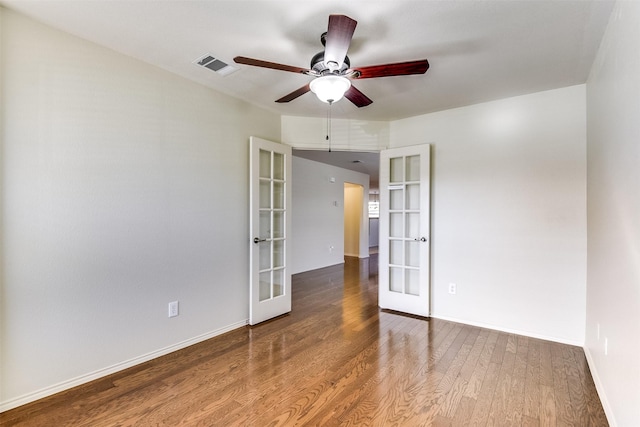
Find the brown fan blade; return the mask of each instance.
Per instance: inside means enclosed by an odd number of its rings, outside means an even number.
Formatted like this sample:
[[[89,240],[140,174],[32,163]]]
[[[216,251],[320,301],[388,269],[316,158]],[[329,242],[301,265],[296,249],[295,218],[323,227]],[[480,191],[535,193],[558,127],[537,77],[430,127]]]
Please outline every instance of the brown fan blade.
[[[344,95],[350,101],[359,108],[370,105],[373,101],[352,85],[349,89]]]
[[[351,78],[359,79],[382,77],[407,75],[418,74],[423,74],[429,69],[429,62],[425,59],[424,60],[420,60],[389,64],[363,67],[354,69],[357,74]]]
[[[329,21],[324,53],[324,60],[325,64],[335,64],[335,69],[339,69],[343,63],[352,39],[357,23],[358,22],[344,15],[332,15],[329,16]]]
[[[233,59],[236,63],[254,66],[285,71],[297,73],[307,74],[311,71],[308,69],[286,65],[272,62],[239,56],[238,56]]]
[[[275,101],[275,102],[280,103],[284,103],[289,102],[306,93],[310,91],[310,87],[308,83],[307,85],[306,85]]]

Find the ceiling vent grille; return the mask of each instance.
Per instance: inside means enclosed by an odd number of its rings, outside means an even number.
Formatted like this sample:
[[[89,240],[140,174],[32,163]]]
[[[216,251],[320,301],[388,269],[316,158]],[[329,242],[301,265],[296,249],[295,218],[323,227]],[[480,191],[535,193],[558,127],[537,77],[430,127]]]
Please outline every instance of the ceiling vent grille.
[[[198,65],[209,69],[221,75],[225,76],[230,74],[238,70],[238,68],[229,65],[221,60],[214,57],[210,54],[207,54],[195,60],[194,63]]]

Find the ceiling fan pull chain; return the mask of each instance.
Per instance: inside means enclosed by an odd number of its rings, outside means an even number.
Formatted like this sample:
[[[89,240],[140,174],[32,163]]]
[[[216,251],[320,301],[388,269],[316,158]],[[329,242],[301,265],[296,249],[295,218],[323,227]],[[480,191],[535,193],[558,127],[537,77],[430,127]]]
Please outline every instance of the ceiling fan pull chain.
[[[327,116],[327,131],[326,140],[328,141],[329,145],[329,150],[327,151],[331,152],[331,109],[333,102],[329,100],[329,104]]]

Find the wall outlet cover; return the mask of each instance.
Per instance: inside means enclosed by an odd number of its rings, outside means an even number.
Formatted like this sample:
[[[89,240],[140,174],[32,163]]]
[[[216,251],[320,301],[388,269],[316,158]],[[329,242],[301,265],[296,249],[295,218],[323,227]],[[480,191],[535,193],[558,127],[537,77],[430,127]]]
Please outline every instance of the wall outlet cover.
[[[179,315],[179,302],[177,301],[173,301],[168,304],[168,317],[175,317]]]

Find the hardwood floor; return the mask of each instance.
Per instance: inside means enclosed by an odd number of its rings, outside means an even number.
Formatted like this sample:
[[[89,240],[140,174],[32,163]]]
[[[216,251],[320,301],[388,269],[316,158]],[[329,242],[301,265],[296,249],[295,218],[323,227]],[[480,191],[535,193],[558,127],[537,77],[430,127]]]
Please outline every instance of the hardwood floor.
[[[334,266],[293,276],[293,313],[251,328],[242,328],[116,374],[1,414],[1,426],[128,426],[132,425],[247,426],[305,425],[316,426],[500,426],[608,426],[581,348],[439,320],[415,318],[377,309],[377,259],[375,254],[368,260],[349,259],[344,266]]]

